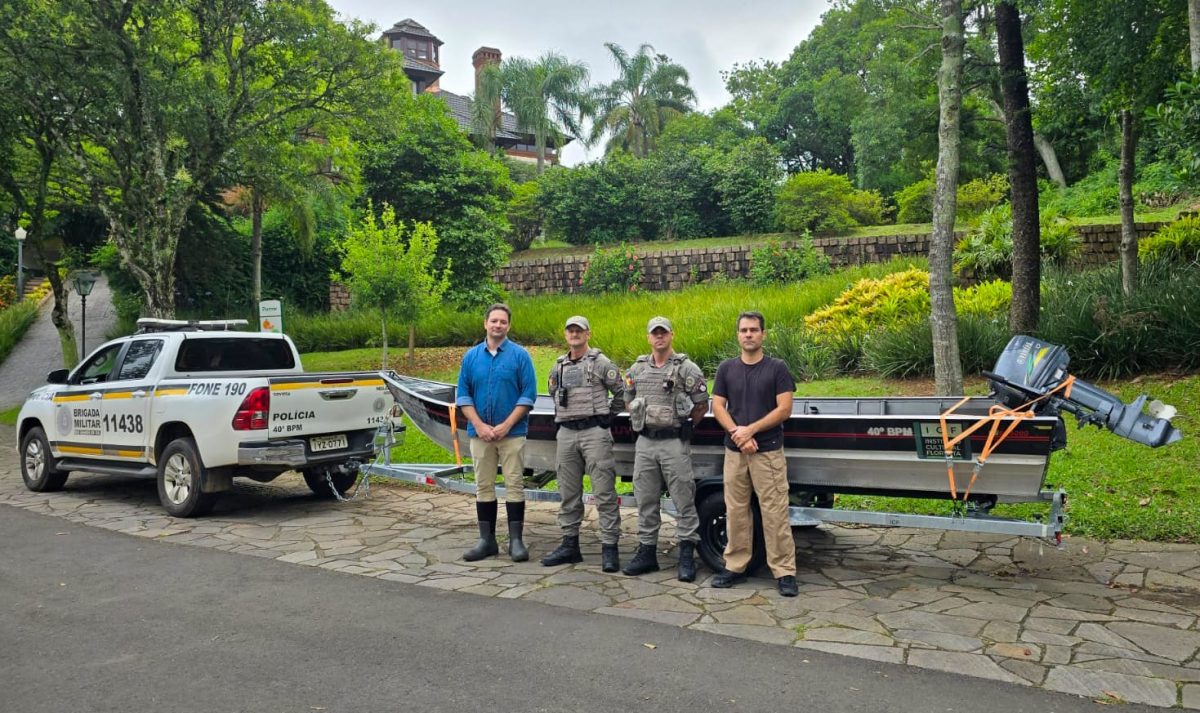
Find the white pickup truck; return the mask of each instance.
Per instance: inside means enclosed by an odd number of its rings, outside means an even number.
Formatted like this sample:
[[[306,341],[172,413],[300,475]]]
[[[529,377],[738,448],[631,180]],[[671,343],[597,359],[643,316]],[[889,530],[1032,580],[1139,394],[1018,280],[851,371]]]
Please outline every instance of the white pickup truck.
[[[184,322],[164,320],[139,320],[139,333],[102,344],[72,371],[61,369],[49,373],[48,384],[32,392],[18,415],[19,454],[23,480],[30,490],[43,492],[61,489],[72,470],[156,478],[161,505],[174,517],[199,516],[210,510],[218,493],[230,489],[235,475],[266,483],[287,470],[299,470],[316,495],[332,496],[331,486],[341,494],[354,484],[360,464],[373,458],[377,427],[389,419],[393,400],[378,372],[304,373],[294,344],[284,335],[209,330],[230,326],[231,322]]]

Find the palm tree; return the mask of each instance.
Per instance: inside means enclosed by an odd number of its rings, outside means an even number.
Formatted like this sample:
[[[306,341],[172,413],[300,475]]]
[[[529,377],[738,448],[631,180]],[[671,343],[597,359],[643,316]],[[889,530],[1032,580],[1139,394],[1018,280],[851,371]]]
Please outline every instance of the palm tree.
[[[689,77],[687,71],[664,55],[656,53],[651,45],[643,43],[632,57],[616,43],[605,43],[618,67],[620,75],[615,81],[597,88],[594,98],[597,108],[590,139],[594,142],[607,132],[612,133],[605,151],[620,147],[639,157],[644,157],[652,151],[656,140],[668,121],[691,110],[696,100],[695,91],[688,85]]]
[[[547,52],[535,60],[518,57],[507,59],[496,69],[486,68],[481,75],[473,107],[473,115],[477,130],[492,136],[498,125],[497,100],[501,99],[515,117],[520,128],[534,135],[539,175],[544,169],[546,145],[551,141],[556,149],[562,145],[564,134],[577,138],[582,137],[581,118],[588,108],[587,68],[582,62],[573,62],[554,52]]]

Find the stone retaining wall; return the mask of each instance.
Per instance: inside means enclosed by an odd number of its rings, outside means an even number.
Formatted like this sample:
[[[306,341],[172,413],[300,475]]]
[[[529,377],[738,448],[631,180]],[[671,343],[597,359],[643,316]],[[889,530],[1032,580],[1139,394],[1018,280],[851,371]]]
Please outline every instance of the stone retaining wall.
[[[646,254],[642,259],[643,275],[638,289],[656,291],[676,289],[723,275],[731,279],[749,277],[752,248],[747,245],[703,248],[686,248]],[[494,273],[494,277],[510,294],[525,295],[577,292],[591,255],[568,255],[511,262]],[[889,261],[895,257],[910,256],[925,257],[928,252],[930,234],[898,235],[844,238],[834,237],[813,239],[813,245],[827,255],[834,267]],[[1081,267],[1093,267],[1117,260],[1120,241],[1120,224],[1077,226],[1083,245],[1076,262]],[[350,296],[343,285],[333,283],[330,287],[330,305],[333,310],[347,309]],[[1136,223],[1139,239],[1148,237],[1167,223]]]
[[[705,248],[687,248],[647,254],[642,260],[643,277],[639,285],[640,290],[670,290],[710,279],[721,274],[731,278],[748,277],[750,269],[751,246],[728,246]],[[494,273],[495,278],[510,294],[531,295],[550,293],[574,293],[579,287],[591,255],[569,255],[554,257],[529,259],[510,263]],[[898,235],[844,238],[834,237],[813,239],[813,245],[827,255],[834,267],[888,261],[897,256],[927,256],[929,244],[929,234]],[[1084,241],[1078,261],[1079,266],[1090,267],[1117,260],[1121,226],[1115,225],[1087,225],[1076,228]],[[1137,223],[1139,239],[1151,235],[1165,223]]]

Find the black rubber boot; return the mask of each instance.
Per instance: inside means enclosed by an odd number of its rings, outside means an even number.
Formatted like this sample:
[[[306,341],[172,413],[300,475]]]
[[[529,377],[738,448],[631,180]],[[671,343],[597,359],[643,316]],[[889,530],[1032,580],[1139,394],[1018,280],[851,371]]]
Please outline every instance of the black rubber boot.
[[[656,547],[653,545],[639,544],[632,560],[624,569],[623,573],[628,576],[635,576],[658,571],[660,568],[657,560]]]
[[[696,578],[696,567],[694,557],[695,547],[695,543],[690,541],[679,542],[678,563],[678,570],[677,579],[682,582],[694,582]]]
[[[582,562],[583,558],[580,549],[578,536],[564,536],[561,544],[554,550],[541,560],[541,564],[547,567]]]
[[[463,553],[463,559],[468,562],[478,561],[498,554],[498,545],[495,535],[495,531],[498,508],[496,501],[476,503],[480,538],[476,545]]]
[[[523,527],[525,503],[521,502],[506,502],[506,513],[508,521],[509,538],[508,552],[513,562],[523,562],[529,560],[529,552],[523,541]]]
[[[619,550],[617,544],[602,544],[602,572],[617,572],[620,568]]]

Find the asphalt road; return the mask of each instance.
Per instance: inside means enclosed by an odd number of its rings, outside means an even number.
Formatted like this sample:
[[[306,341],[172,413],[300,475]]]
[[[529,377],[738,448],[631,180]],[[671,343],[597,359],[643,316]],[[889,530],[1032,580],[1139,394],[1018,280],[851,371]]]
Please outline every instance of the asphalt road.
[[[0,506],[0,712],[105,711],[121,712],[474,711],[668,712],[813,710],[831,713],[866,711],[1043,713],[1098,710],[1092,701],[1030,688],[788,648],[526,602],[494,599],[378,580],[217,551],[149,541]],[[1122,711],[1157,710],[1123,705]]]

